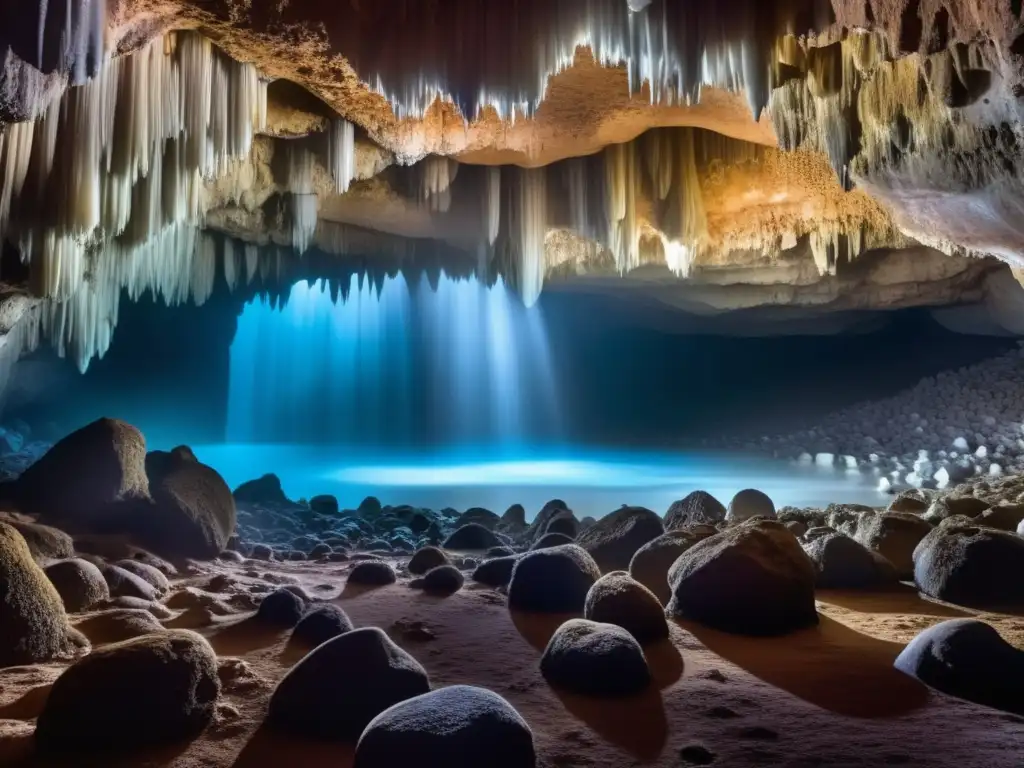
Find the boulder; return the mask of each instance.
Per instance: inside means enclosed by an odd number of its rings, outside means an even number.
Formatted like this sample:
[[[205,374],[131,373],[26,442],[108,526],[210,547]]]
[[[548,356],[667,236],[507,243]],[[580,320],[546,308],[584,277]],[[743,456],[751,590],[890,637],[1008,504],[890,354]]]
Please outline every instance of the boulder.
[[[575,539],[565,534],[557,532],[546,533],[536,540],[530,548],[531,551],[549,548],[562,545],[575,543]]]
[[[641,692],[651,683],[651,676],[644,653],[636,639],[624,629],[616,625],[599,623],[582,619],[571,619],[560,626],[551,637],[541,659],[540,668],[543,677],[552,685],[574,693],[591,696],[625,696]]]
[[[534,541],[545,533],[549,522],[556,515],[562,512],[569,510],[565,502],[559,499],[554,499],[545,503],[541,510],[526,530],[524,538],[528,542]]]
[[[74,544],[72,538],[66,533],[54,527],[10,518],[1,519],[20,533],[26,542],[33,557],[39,561],[46,561],[73,557],[74,552]]]
[[[13,527],[0,522],[0,667],[38,663],[65,655],[72,650],[74,636],[69,626],[60,594],[33,559],[24,538]]]
[[[1024,519],[1024,504],[1002,504],[987,509],[975,518],[977,524],[1006,531],[1015,532]]]
[[[107,584],[112,597],[134,597],[149,601],[157,600],[158,591],[149,583],[140,577],[116,565],[101,565],[100,570]]]
[[[1021,696],[1024,685],[1024,653],[1005,641],[991,625],[975,619],[955,619],[941,622],[926,629],[915,637],[898,656],[894,664],[897,669],[946,694],[987,706],[1024,715],[1024,701]]]
[[[156,633],[162,632],[164,628],[153,614],[141,608],[113,608],[95,613],[79,623],[76,628],[88,637],[92,643],[99,644],[118,642]]]
[[[368,496],[361,501],[357,509],[360,516],[367,518],[372,518],[379,517],[382,513],[382,506],[380,501],[376,497]]]
[[[348,584],[368,586],[382,586],[395,583],[397,578],[394,568],[388,563],[382,560],[367,560],[357,563],[350,571],[347,582]]]
[[[555,514],[549,522],[546,528],[545,534],[563,534],[571,540],[575,539],[579,532],[579,522],[573,513],[567,510],[563,510]]]
[[[497,514],[487,509],[479,507],[472,507],[463,512],[457,519],[454,524],[456,528],[472,523],[476,523],[490,530],[495,529],[502,519]]]
[[[309,500],[309,508],[317,514],[333,516],[339,514],[339,503],[335,496],[328,494],[321,494],[313,497]]]
[[[493,547],[487,550],[484,554],[484,558],[494,558],[510,556],[516,554],[512,547],[505,546],[501,546],[497,547]]]
[[[532,612],[559,613],[582,612],[588,591],[601,575],[600,570],[591,556],[575,543],[547,549],[530,552],[518,558],[514,566],[508,586],[508,604],[511,609]]]
[[[116,562],[115,566],[129,572],[142,579],[155,589],[158,594],[163,594],[169,590],[170,584],[163,572],[154,566],[148,564],[135,559],[123,559]]]
[[[65,610],[69,612],[78,612],[88,610],[101,602],[110,598],[109,588],[99,568],[93,564],[83,559],[70,559],[48,565],[44,573],[56,589],[63,603]]]
[[[868,589],[896,582],[895,569],[888,560],[843,533],[834,532],[816,538],[804,545],[804,550],[814,563],[818,573],[817,587],[827,589]]]
[[[355,742],[372,719],[391,706],[429,691],[430,685],[426,671],[413,657],[399,647],[380,629],[371,627],[352,630],[327,641],[313,650],[284,676],[271,696],[267,719],[268,724],[301,736]]]
[[[740,522],[757,517],[769,519],[776,519],[775,507],[770,497],[756,489],[744,489],[735,494],[730,502],[725,519],[732,523]]]
[[[199,559],[213,559],[225,548],[235,528],[236,518],[235,500],[229,488],[217,470],[193,460],[176,459],[149,478],[152,505],[139,509],[133,517],[132,524],[136,535],[156,553],[171,557],[187,557]]]
[[[294,627],[299,623],[305,612],[306,604],[303,599],[292,591],[282,587],[275,590],[264,597],[260,603],[255,616],[259,622],[272,626],[288,628]]]
[[[485,550],[494,546],[498,546],[503,543],[491,530],[478,523],[468,523],[456,529],[445,541],[443,545],[445,549],[462,550]]]
[[[423,576],[421,585],[424,591],[428,593],[445,595],[454,593],[463,587],[464,577],[460,570],[451,564],[444,564],[431,569]]]
[[[450,768],[478,768],[484,764],[490,768],[535,768],[536,760],[532,732],[518,712],[502,697],[485,689],[463,685],[455,685],[426,693],[396,704],[373,719],[362,734],[356,747],[353,768],[392,768],[409,764],[411,755],[416,765]]]
[[[513,570],[519,557],[515,555],[510,555],[484,560],[473,572],[471,578],[475,581],[495,588],[507,586],[510,582]]]
[[[421,548],[415,552],[409,562],[408,567],[409,572],[415,575],[422,575],[431,569],[441,565],[449,564],[450,560],[444,551],[434,546],[427,546]]]
[[[936,598],[961,605],[983,608],[1017,608],[1024,605],[1024,539],[1012,533],[983,527],[953,524],[938,527],[917,552],[914,565],[914,581],[924,593]]]
[[[337,636],[353,630],[354,626],[347,614],[337,605],[330,603],[321,603],[311,606],[294,627],[292,638],[311,646],[317,646]]]
[[[202,636],[186,630],[170,630],[137,638],[98,649],[69,667],[55,682],[37,721],[35,742],[42,753],[65,753],[79,758],[84,754],[135,749],[194,737],[212,721],[220,689],[215,652]]]
[[[625,629],[642,645],[669,637],[668,625],[662,605],[654,593],[622,571],[615,571],[603,576],[591,586],[584,603],[584,618],[599,623],[615,624]]]
[[[661,518],[651,510],[641,507],[627,507],[619,509],[599,519],[595,525],[582,532],[576,542],[588,552],[603,572],[628,569],[631,558],[645,544],[664,533],[664,529]]]
[[[697,524],[716,524],[725,520],[727,511],[725,507],[711,494],[702,490],[692,492],[682,499],[675,502],[670,506],[665,516],[664,525],[666,531],[670,531],[684,528]]]
[[[930,502],[928,498],[919,490],[915,489],[902,492],[895,496],[888,506],[886,511],[891,512],[901,512],[918,514],[922,514],[928,509]]]
[[[934,500],[923,515],[930,523],[935,524],[946,518],[956,515],[962,515],[972,519],[991,507],[990,503],[972,496],[954,496],[950,495]]]
[[[76,530],[108,531],[121,503],[148,497],[148,482],[145,470],[146,442],[138,429],[120,420],[101,418],[64,437],[19,477],[12,490],[20,510],[38,516],[41,520],[59,522]]]
[[[780,634],[818,623],[814,594],[817,573],[814,565],[794,537],[780,522],[753,519],[697,543],[685,551],[671,567],[668,577],[673,596],[667,608],[674,615],[699,622],[724,631],[753,635]]]
[[[501,522],[503,527],[514,531],[526,528],[525,514],[525,510],[523,506],[519,504],[512,504],[501,517]]]
[[[878,515],[868,516],[861,519],[857,527],[855,538],[862,544],[886,558],[896,569],[897,576],[900,580],[911,578],[913,574],[913,552],[917,545],[933,528],[928,522],[911,513],[896,513],[889,512]]]
[[[652,592],[663,604],[667,604],[671,597],[671,591],[668,584],[668,571],[681,554],[702,538],[690,530],[678,529],[669,531],[647,543],[636,552],[630,562],[629,573],[633,578]]]

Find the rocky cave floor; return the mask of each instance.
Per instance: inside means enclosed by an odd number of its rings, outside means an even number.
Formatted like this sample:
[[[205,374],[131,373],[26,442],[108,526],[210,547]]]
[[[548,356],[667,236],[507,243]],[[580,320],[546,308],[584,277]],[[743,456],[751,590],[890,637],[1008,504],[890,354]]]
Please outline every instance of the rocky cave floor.
[[[143,435],[122,421],[99,420],[62,439],[2,491],[6,509],[0,521],[0,764],[90,766],[531,766],[727,765],[848,766],[1018,766],[1024,738],[1024,537],[1024,475],[1007,475],[940,490],[905,491],[884,508],[834,504],[825,509],[777,509],[763,493],[743,490],[725,506],[699,490],[661,513],[627,506],[598,520],[577,518],[560,500],[551,500],[530,523],[518,504],[504,513],[388,507],[371,498],[346,511],[329,495],[291,502],[271,474],[231,490],[186,448],[146,453]]]

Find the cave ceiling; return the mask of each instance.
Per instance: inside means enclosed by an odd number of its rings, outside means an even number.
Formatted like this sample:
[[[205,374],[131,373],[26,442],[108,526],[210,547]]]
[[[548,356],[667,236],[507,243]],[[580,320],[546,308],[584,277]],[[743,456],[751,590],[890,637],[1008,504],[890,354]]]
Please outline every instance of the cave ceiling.
[[[136,296],[149,289],[170,303],[205,300],[218,280],[279,295],[281,280],[322,277],[344,286],[349,274],[376,281],[391,271],[464,274],[509,283],[531,304],[545,287],[644,291],[661,303],[703,316],[763,307],[842,311],[983,302],[991,272],[1024,269],[1024,225],[1021,10],[1016,0],[720,0],[717,4],[663,0],[346,0],[75,0],[67,3],[7,2],[0,37],[0,235],[28,269],[21,285],[5,277],[4,301],[36,313],[27,344],[45,338],[83,365],[109,344],[122,288]],[[5,329],[17,312],[4,308]]]

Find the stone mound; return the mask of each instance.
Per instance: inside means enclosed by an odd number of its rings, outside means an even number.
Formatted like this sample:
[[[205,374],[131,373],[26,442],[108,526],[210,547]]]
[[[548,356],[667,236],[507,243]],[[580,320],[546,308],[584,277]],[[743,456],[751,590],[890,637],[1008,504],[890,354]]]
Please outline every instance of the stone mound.
[[[814,565],[791,533],[779,522],[753,519],[699,542],[685,551],[671,568],[668,577],[673,596],[667,608],[670,613],[725,631],[753,635],[780,634],[818,623],[814,594],[817,573]]]
[[[703,538],[690,530],[671,530],[647,543],[636,552],[630,562],[629,573],[637,581],[649,589],[663,604],[667,604],[671,597],[671,592],[668,582],[668,571],[680,555]]]
[[[45,574],[60,595],[66,611],[71,612],[85,611],[110,598],[109,588],[99,568],[85,560],[76,558],[54,563],[46,567]]]
[[[157,568],[153,566],[135,559],[124,559],[116,562],[115,566],[131,573],[147,582],[150,585],[160,594],[167,592],[171,586],[165,574]]]
[[[157,599],[159,593],[150,583],[135,574],[115,565],[101,565],[100,569],[107,583],[112,597],[134,597],[151,601]]]
[[[865,516],[859,522],[854,538],[865,546],[883,556],[894,566],[898,578],[902,580],[911,578],[914,570],[913,554],[918,543],[933,529],[930,524],[916,515],[909,513],[894,513],[889,512],[878,515]]]
[[[661,518],[651,510],[641,507],[626,507],[619,509],[601,518],[592,526],[581,533],[576,542],[590,554],[603,572],[628,569],[630,561],[636,551],[653,539],[665,533]]]
[[[730,503],[726,515],[726,520],[733,523],[741,522],[757,517],[772,519],[776,519],[776,510],[773,502],[766,494],[756,489],[744,489],[735,494]]]
[[[74,555],[74,544],[71,536],[57,528],[36,523],[27,522],[11,518],[3,518],[2,521],[8,524],[20,533],[25,540],[33,557],[41,561],[69,558]]]
[[[540,662],[541,673],[551,685],[579,694],[591,696],[623,696],[638,693],[650,685],[651,677],[645,656],[639,644],[631,634],[619,626],[580,619],[572,619],[561,625],[550,639]]]
[[[804,549],[818,570],[817,587],[825,589],[868,589],[896,582],[895,569],[889,561],[844,534],[834,532],[817,538],[804,545]]]
[[[292,634],[292,638],[311,646],[317,646],[337,636],[353,630],[354,626],[347,614],[337,605],[330,603],[319,603],[309,608],[295,626]]]
[[[575,543],[575,539],[565,534],[557,532],[546,533],[536,540],[530,548],[533,551],[569,544]]]
[[[357,563],[349,574],[347,583],[355,585],[370,586],[382,586],[395,583],[397,578],[394,568],[388,563],[382,560],[368,560]]]
[[[511,609],[530,612],[577,613],[582,611],[588,591],[601,575],[598,566],[586,551],[574,544],[570,544],[527,553],[516,560],[508,586],[508,604]]]
[[[701,490],[692,492],[682,499],[675,502],[670,506],[665,516],[664,525],[666,532],[684,528],[698,524],[716,524],[725,520],[727,511],[724,505],[708,492]]]
[[[262,623],[272,626],[288,628],[294,627],[301,621],[306,609],[306,605],[302,598],[290,590],[282,587],[275,590],[262,599],[255,615],[255,619]]]
[[[415,575],[420,575],[424,574],[432,568],[450,563],[448,556],[443,550],[433,546],[427,546],[421,548],[415,552],[409,562],[408,567],[409,572]]]
[[[443,545],[444,549],[465,550],[485,550],[492,547],[504,544],[492,531],[478,523],[468,523],[458,528],[445,540]]]
[[[391,706],[429,691],[430,685],[426,671],[414,658],[395,644],[378,628],[370,627],[353,630],[327,641],[313,650],[285,675],[271,696],[267,719],[269,724],[300,736],[355,742],[372,719]]]
[[[513,570],[519,557],[511,555],[484,560],[473,572],[471,578],[475,581],[493,587],[505,587],[510,582]]]
[[[557,513],[552,517],[547,526],[545,532],[547,534],[563,534],[571,540],[574,540],[578,535],[580,527],[579,522],[572,512],[565,510]]]
[[[360,738],[356,748],[353,768],[393,768],[407,764],[413,754],[417,765],[450,768],[478,768],[485,763],[488,768],[535,768],[536,758],[532,733],[527,723],[507,701],[497,694],[481,688],[463,685],[456,685],[426,693],[394,705],[373,719]]]
[[[195,736],[212,721],[220,689],[215,652],[202,636],[186,630],[169,630],[97,649],[67,669],[55,682],[37,722],[35,742],[40,752],[73,754],[119,751],[175,741]]]
[[[460,570],[453,565],[447,564],[430,569],[422,578],[422,588],[427,593],[444,595],[452,594],[462,588],[464,581],[464,577]]]
[[[917,552],[914,567],[914,581],[924,593],[936,598],[961,605],[979,607],[1018,607],[1024,604],[1024,539],[1012,533],[978,526],[942,525],[932,533]]]
[[[639,643],[644,644],[667,638],[669,631],[663,607],[658,599],[651,591],[624,572],[616,571],[603,576],[589,589],[584,606],[584,618],[599,623],[615,624],[627,630]]]

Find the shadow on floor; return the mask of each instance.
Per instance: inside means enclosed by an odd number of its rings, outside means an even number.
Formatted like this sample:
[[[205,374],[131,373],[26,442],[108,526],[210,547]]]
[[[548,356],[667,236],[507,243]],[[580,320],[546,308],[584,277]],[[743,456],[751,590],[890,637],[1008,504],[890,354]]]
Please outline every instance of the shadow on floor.
[[[816,597],[819,601],[861,613],[909,614],[937,617],[945,619],[966,617],[971,614],[954,606],[934,601],[922,595],[915,587],[903,583],[899,583],[887,588],[861,591],[847,590],[816,590]]]
[[[894,669],[893,662],[904,646],[863,635],[826,616],[820,616],[820,625],[777,637],[749,637],[722,632],[693,622],[676,620],[679,625],[691,633],[711,651],[764,681],[810,703],[840,715],[863,718],[889,718],[904,715],[925,706],[930,695],[926,686]]]
[[[276,732],[272,729],[262,726],[253,735],[243,748],[233,763],[231,768],[281,768],[285,766],[300,766],[304,768],[348,768],[352,764],[355,744],[338,743],[296,738]]]
[[[521,636],[532,646],[543,653],[551,637],[560,626],[570,619],[579,618],[579,614],[560,614],[532,613],[510,610],[510,616],[513,624]]]
[[[668,727],[661,694],[656,685],[650,685],[646,691],[638,695],[619,698],[585,697],[551,687],[567,711],[588,726],[604,740],[621,748],[639,760],[646,762],[656,759],[661,753],[667,741]]]
[[[47,684],[34,687],[30,689],[17,699],[0,708],[0,719],[28,720],[37,717],[42,710],[52,688],[52,684]]]
[[[654,685],[659,689],[663,689],[672,685],[681,678],[684,670],[684,661],[679,651],[670,639],[665,639],[655,643],[644,645],[643,649],[651,674]]]
[[[240,656],[250,652],[272,646],[281,641],[288,630],[270,626],[250,616],[237,622],[225,625],[219,630],[209,634],[208,639],[219,656]]]

